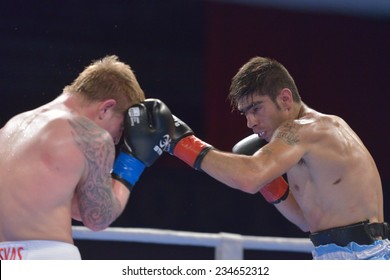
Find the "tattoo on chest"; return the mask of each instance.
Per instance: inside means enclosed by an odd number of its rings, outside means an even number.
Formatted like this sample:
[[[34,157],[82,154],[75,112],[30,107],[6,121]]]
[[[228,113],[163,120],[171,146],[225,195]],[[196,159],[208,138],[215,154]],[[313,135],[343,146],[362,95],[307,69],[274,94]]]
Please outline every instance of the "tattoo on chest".
[[[285,142],[290,145],[294,145],[298,143],[299,142],[299,138],[297,133],[298,129],[298,125],[292,122],[290,122],[283,124],[278,130],[276,136],[276,138],[283,140]]]

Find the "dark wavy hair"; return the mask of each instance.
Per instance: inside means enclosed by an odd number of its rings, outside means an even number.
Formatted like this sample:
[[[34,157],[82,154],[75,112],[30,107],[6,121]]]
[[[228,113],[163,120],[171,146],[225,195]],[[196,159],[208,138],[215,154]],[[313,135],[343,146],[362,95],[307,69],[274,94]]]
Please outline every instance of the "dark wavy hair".
[[[280,63],[273,59],[261,57],[252,57],[247,63],[242,66],[232,80],[228,97],[230,101],[233,110],[237,109],[238,103],[242,98],[248,98],[253,95],[268,95],[272,101],[276,103],[276,98],[281,89],[286,88],[290,89],[292,93],[294,102],[300,102],[301,98],[295,83],[292,77],[284,66]]]

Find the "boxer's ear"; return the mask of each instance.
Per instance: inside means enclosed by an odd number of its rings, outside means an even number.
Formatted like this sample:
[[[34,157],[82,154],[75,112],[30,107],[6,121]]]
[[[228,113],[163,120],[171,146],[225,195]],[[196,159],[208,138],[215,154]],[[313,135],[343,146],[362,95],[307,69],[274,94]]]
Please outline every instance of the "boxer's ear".
[[[286,110],[287,111],[291,109],[293,105],[293,98],[291,90],[287,88],[283,88],[279,93],[276,100],[278,105],[279,105],[282,110]]]
[[[98,106],[98,116],[100,120],[104,119],[105,115],[106,116],[110,109],[114,108],[117,103],[114,99],[110,99],[102,101],[101,101]]]

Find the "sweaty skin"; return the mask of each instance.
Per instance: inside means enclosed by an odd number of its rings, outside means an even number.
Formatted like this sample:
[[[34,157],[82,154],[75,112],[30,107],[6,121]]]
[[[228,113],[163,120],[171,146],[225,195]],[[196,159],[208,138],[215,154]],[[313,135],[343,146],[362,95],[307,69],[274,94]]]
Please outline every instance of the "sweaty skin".
[[[122,132],[123,116],[106,109],[104,117],[93,119],[89,119],[100,105],[86,107],[74,97],[64,94],[51,102],[31,111],[20,114],[11,119],[0,131],[0,241],[31,240],[37,239],[54,240],[72,243],[71,218],[79,220],[92,230],[104,229],[121,213],[129,197],[129,191],[120,183],[111,179],[110,174],[115,155],[114,143],[120,138]],[[77,112],[82,108],[83,117]]]
[[[287,88],[281,92],[275,103],[267,96],[254,95],[251,99],[242,101],[240,105],[241,112],[247,117],[247,126],[269,142],[252,156],[239,155],[213,150],[206,155],[201,166],[202,170],[218,180],[234,188],[251,193],[256,193],[266,184],[282,174],[287,173],[290,190],[290,194],[286,200],[276,205],[277,209],[289,220],[305,231],[315,232],[335,227],[347,225],[366,220],[373,222],[383,222],[383,197],[380,177],[373,159],[363,143],[350,127],[339,117],[320,113],[309,108],[303,103],[296,103],[292,101],[291,94]]]

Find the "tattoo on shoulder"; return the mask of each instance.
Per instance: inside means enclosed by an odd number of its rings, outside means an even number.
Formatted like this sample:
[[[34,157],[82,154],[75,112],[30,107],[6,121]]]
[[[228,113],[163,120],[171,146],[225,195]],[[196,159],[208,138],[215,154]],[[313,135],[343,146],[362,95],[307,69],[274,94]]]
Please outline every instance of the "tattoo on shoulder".
[[[267,147],[263,147],[262,150],[262,151],[264,154],[271,155],[273,151],[271,151],[273,150]]]
[[[88,222],[97,225],[102,224],[106,224],[111,221],[116,212],[112,206],[116,204],[112,202],[114,199],[111,189],[111,178],[109,172],[111,171],[112,165],[115,155],[114,145],[107,136],[104,131],[86,119],[80,118],[69,120],[69,123],[73,129],[73,137],[77,145],[84,154],[86,162],[86,177],[78,188],[79,202],[80,209],[83,219],[89,219]]]
[[[89,164],[97,165],[99,166],[106,167],[110,158],[109,156],[114,154],[114,146],[107,137],[104,131],[96,125],[92,123],[88,120],[83,118],[76,118],[78,119],[69,120],[69,124],[70,124],[74,131],[73,136],[76,143],[81,150],[84,154]]]
[[[298,129],[298,125],[296,123],[292,122],[286,122],[279,127],[276,133],[275,138],[280,139],[290,145],[294,145],[298,143],[299,142],[299,138],[297,133]]]

